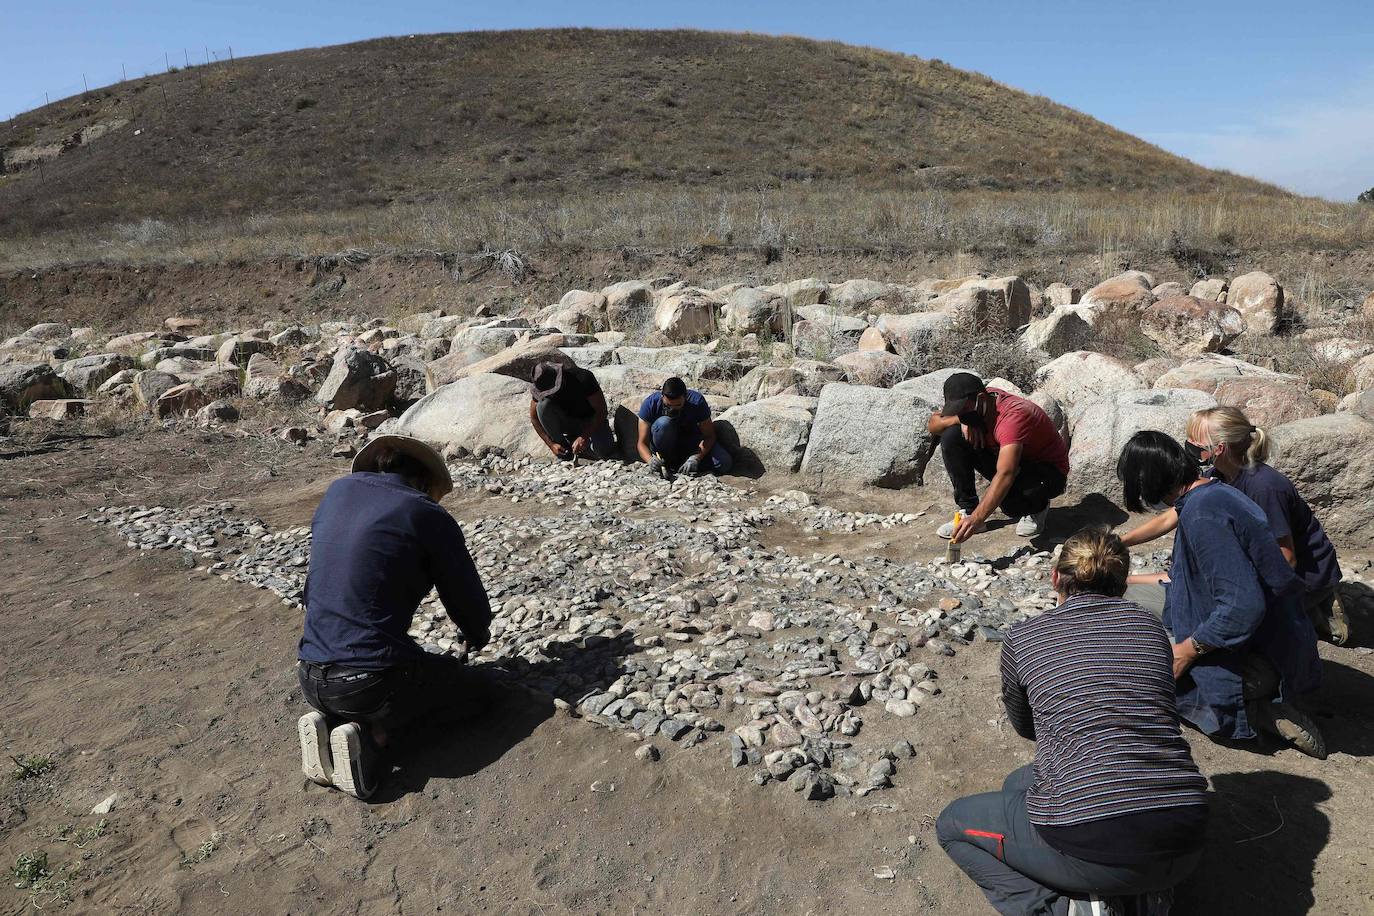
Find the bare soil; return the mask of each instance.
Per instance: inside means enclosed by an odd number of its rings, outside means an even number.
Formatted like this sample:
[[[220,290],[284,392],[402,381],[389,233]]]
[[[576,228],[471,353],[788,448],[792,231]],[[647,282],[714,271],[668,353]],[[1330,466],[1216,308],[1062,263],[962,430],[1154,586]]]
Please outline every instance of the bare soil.
[[[189,568],[176,553],[131,551],[114,533],[79,518],[93,506],[230,500],[276,527],[307,523],[322,489],[344,467],[324,453],[234,434],[148,431],[115,438],[36,442],[0,455],[0,595],[7,635],[0,649],[0,752],[52,757],[50,771],[0,786],[0,861],[7,869],[24,853],[47,852],[50,870],[80,864],[70,882],[69,912],[210,913],[888,912],[896,909],[957,914],[989,912],[980,895],[935,845],[932,821],[954,796],[997,788],[1005,773],[1031,759],[1032,747],[999,724],[995,646],[981,643],[935,660],[945,695],[890,735],[910,738],[919,756],[900,765],[897,788],[867,797],[808,804],[777,784],[760,790],[710,745],[686,751],[660,741],[662,762],[640,762],[627,738],[575,719],[535,695],[513,694],[470,726],[407,758],[375,804],[364,804],[303,781],[293,723],[303,708],[292,668],[301,619],[269,594]],[[1288,750],[1234,750],[1190,733],[1195,753],[1216,792],[1206,860],[1180,893],[1176,913],[1368,914],[1373,906],[1374,657],[1323,646],[1327,680],[1315,703],[1334,754],[1322,763]],[[874,548],[919,557],[936,551],[935,541],[778,532],[791,548],[861,554]],[[17,914],[59,902],[5,884],[0,911]],[[473,496],[449,501],[460,522],[506,511],[505,504]],[[98,836],[72,837],[103,820],[87,812],[112,792],[120,796]],[[1006,531],[993,534],[987,550],[1013,542]],[[883,865],[895,870],[894,881],[872,876]],[[1361,620],[1360,645],[1373,635]]]

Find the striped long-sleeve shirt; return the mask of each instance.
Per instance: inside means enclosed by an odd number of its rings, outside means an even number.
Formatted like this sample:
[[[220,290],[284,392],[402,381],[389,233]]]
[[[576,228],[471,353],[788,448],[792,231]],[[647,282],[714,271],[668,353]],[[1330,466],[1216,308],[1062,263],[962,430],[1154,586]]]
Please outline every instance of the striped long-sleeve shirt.
[[[1206,803],[1206,779],[1200,775],[1181,733],[1176,708],[1171,646],[1160,621],[1138,605],[1122,599],[1084,594],[1072,597],[1052,611],[1013,626],[1004,643],[1001,660],[1004,704],[1017,734],[1035,740],[1034,781],[1026,796],[1029,821],[1039,826],[1067,826],[1146,811]]]

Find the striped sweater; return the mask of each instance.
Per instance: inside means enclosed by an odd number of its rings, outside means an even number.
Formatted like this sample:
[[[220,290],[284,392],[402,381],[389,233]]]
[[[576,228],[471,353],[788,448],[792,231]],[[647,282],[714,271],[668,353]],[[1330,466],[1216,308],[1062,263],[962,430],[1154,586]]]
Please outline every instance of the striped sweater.
[[[1051,611],[1013,626],[1004,643],[1001,660],[1003,697],[1008,716],[1017,733],[1036,742],[1033,783],[1026,796],[1029,821],[1042,826],[1065,826],[1162,808],[1206,804],[1206,780],[1200,774],[1181,734],[1176,706],[1171,647],[1160,620],[1131,601],[1081,593]]]

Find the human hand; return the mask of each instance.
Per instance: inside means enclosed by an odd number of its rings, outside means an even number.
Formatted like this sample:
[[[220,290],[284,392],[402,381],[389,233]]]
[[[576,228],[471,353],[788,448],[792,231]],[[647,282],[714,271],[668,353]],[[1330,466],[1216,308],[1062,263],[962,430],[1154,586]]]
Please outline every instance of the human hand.
[[[680,468],[680,472],[689,476],[695,476],[701,473],[701,459],[699,455],[692,455],[684,461]]]
[[[586,452],[590,443],[586,436],[580,436],[572,443],[572,450],[574,455],[581,455]]]
[[[656,474],[661,474],[664,464],[662,458],[656,455],[648,462],[648,466],[651,473]]]
[[[548,446],[553,454],[557,457],[563,457],[568,451],[567,447],[561,443],[553,441],[549,441]]]
[[[1173,674],[1177,681],[1197,659],[1198,655],[1191,639],[1186,639],[1173,645]]]
[[[958,526],[955,529],[950,540],[955,544],[961,544],[969,539],[977,530],[981,523],[972,513],[963,515]]]

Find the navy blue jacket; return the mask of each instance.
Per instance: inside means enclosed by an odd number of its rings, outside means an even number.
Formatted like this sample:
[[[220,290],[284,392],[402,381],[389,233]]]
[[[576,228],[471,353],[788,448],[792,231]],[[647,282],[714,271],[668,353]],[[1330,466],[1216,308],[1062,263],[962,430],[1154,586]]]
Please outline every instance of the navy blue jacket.
[[[306,608],[304,631],[299,647],[299,659],[320,664],[338,664],[363,670],[380,670],[414,660],[425,652],[406,633],[419,602],[435,586],[448,614],[470,641],[487,642],[491,617],[490,603],[456,520],[429,497],[411,487],[399,475],[361,472],[338,479],[327,490],[312,520],[312,547],[304,596]]]
[[[1242,685],[1245,652],[1260,652],[1272,662],[1280,676],[1281,697],[1291,699],[1317,688],[1321,671],[1314,630],[1302,606],[1302,584],[1280,551],[1264,512],[1242,493],[1223,483],[1210,483],[1187,492],[1175,503],[1178,517],[1164,620],[1177,643],[1191,636],[1216,649],[1197,660],[1178,684],[1178,711],[1209,734],[1244,739],[1255,735],[1245,712]]]

